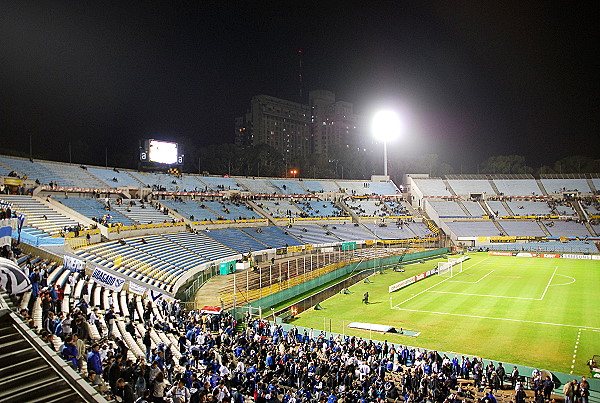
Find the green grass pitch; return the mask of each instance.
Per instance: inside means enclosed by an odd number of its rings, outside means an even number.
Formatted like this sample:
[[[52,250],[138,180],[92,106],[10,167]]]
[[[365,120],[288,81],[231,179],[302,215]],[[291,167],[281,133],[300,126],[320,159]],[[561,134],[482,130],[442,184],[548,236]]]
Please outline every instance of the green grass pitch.
[[[585,364],[594,354],[600,354],[600,260],[584,260],[489,256],[483,253],[477,253],[464,263],[462,272],[451,277],[433,276],[392,293],[388,293],[388,286],[401,280],[432,268],[443,259],[407,265],[403,274],[390,270],[369,277],[372,283],[358,283],[350,289],[351,294],[339,294],[321,303],[323,310],[309,310],[299,315],[292,323],[301,326],[393,342],[428,349],[474,355],[493,360],[582,375],[590,374]],[[382,324],[419,332],[418,337],[390,334],[379,334],[350,329],[345,326],[352,321]],[[360,301],[367,290],[370,296],[370,302],[367,306]]]

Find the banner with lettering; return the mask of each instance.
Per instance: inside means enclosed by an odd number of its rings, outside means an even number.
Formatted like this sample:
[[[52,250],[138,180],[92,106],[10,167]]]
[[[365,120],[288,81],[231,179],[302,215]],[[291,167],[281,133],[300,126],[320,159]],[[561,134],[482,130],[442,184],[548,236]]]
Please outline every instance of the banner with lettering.
[[[113,291],[118,292],[122,290],[125,280],[118,277],[106,271],[99,268],[95,268],[91,278],[97,283]]]

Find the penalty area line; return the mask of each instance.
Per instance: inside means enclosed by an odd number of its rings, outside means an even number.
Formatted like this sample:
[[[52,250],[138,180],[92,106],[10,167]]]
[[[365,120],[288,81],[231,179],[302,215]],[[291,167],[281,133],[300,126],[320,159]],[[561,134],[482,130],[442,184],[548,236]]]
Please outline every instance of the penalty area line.
[[[589,326],[573,325],[557,323],[516,319],[485,316],[443,312],[421,310],[413,309],[401,308],[397,305],[392,308],[392,309],[410,312],[423,313],[427,313],[441,315],[463,317],[481,319],[485,319],[524,323],[528,323],[544,325],[564,327],[574,328],[586,330],[596,331],[600,331],[600,328],[597,328]]]
[[[443,291],[439,291],[433,290],[431,291],[427,291],[431,293],[450,294],[456,295],[475,296],[485,297],[500,298],[510,299],[527,300],[537,300],[539,299],[527,297],[517,297],[511,296],[493,295],[483,294],[469,293],[455,292]]]
[[[441,281],[422,291],[403,301],[395,306],[399,306],[426,292],[440,284],[441,284],[449,280],[454,277],[449,277],[446,279]],[[483,262],[488,259],[490,258],[488,257],[476,263],[463,270],[463,272]]]

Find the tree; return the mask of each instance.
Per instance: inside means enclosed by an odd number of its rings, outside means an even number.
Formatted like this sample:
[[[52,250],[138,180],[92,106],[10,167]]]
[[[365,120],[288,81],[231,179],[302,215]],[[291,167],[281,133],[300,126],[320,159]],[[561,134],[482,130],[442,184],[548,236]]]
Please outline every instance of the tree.
[[[481,173],[494,174],[531,174],[534,170],[525,164],[525,157],[517,155],[510,155],[504,156],[493,156],[484,161],[481,168]]]

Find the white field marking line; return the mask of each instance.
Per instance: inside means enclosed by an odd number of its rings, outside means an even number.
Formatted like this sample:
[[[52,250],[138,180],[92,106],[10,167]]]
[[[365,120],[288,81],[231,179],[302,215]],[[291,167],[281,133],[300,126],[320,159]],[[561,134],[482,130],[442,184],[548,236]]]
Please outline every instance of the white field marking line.
[[[436,286],[449,280],[454,277],[450,277],[446,279],[441,281],[422,291],[403,301],[396,305],[396,307],[401,305],[418,296],[426,292],[432,288],[436,287]],[[463,270],[463,272],[483,262],[488,259],[490,258],[488,257],[476,263]]]
[[[516,299],[523,300],[540,300],[536,298],[524,297],[516,297],[497,295],[478,294],[470,293],[453,292],[443,291],[437,291],[433,290],[431,291],[427,291],[431,293],[450,294],[458,295],[473,296],[490,297],[497,298]]]
[[[567,283],[557,284],[552,284],[549,286],[560,286],[569,285],[577,281],[576,280],[576,279],[572,277],[565,275],[561,274],[557,274],[558,276],[567,277],[565,278],[569,278],[573,281]]]
[[[490,272],[481,278],[477,281],[474,283],[476,284],[480,282],[480,281],[484,279],[491,274],[491,273],[495,271],[496,270],[491,270]]]
[[[541,297],[539,300],[543,300],[548,289],[551,283],[558,268],[558,266],[556,266],[550,279],[548,282],[546,287]]]
[[[484,276],[482,277],[478,280],[474,282],[470,281],[469,281],[451,280],[447,282],[461,283],[470,284],[476,284],[491,274],[495,270],[492,270]]]
[[[394,306],[393,309],[404,311],[422,313],[427,313],[443,315],[463,317],[482,319],[487,319],[505,321],[527,323],[555,326],[569,327],[574,328],[580,328],[586,330],[596,331],[600,332],[600,328],[596,328],[588,326],[573,325],[556,323],[536,321],[531,321],[518,319],[504,318],[492,317],[484,316],[453,313],[432,311],[421,310],[401,308]]]
[[[575,365],[577,352],[580,339],[581,335],[582,328],[581,327],[578,331],[577,339],[575,345],[572,362],[570,374],[573,374],[574,367]]]

